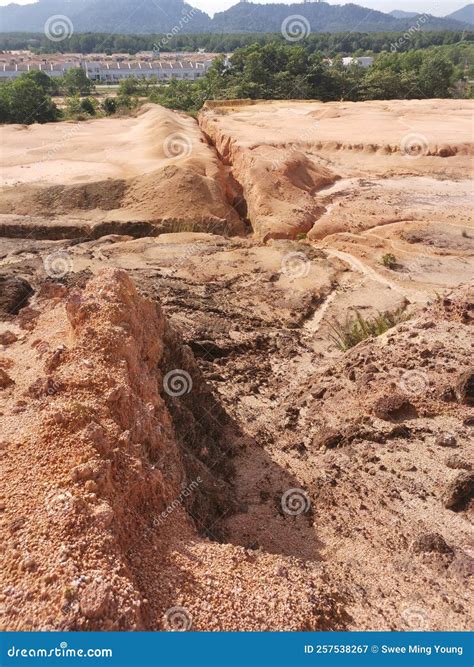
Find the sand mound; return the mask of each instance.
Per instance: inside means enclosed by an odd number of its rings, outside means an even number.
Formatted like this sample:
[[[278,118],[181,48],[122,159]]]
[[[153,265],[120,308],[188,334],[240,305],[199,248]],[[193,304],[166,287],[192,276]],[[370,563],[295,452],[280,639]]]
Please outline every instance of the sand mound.
[[[305,155],[299,151],[294,151],[289,154],[281,150],[270,147],[260,147],[250,151],[241,153],[233,166],[235,173],[239,173],[239,182],[242,186],[247,205],[247,216],[252,222],[253,227],[260,238],[293,238],[299,234],[308,232],[325,209],[321,206],[316,195],[319,190],[334,183],[338,177],[322,166],[317,166]]]
[[[0,193],[0,213],[27,216],[69,216],[86,218],[90,221],[150,222],[158,227],[171,230],[190,227],[207,230],[213,226],[222,233],[237,234],[243,232],[243,226],[234,210],[227,202],[224,173],[213,151],[206,143],[195,121],[190,117],[153,105],[146,105],[136,118],[91,120],[87,122],[34,125],[20,131],[18,126],[1,127],[3,171]]]
[[[77,273],[72,289],[47,281],[33,303],[9,324],[11,337],[3,336],[1,400],[4,472],[9,476],[2,484],[2,509],[4,561],[2,595],[7,614],[4,629],[178,629],[184,625],[196,629],[318,629],[343,627],[343,609],[322,579],[321,568],[304,566],[300,561],[210,542],[201,536],[220,516],[235,511],[231,475],[233,429],[230,420],[204,384],[189,349],[182,346],[155,303],[141,297],[124,271],[105,270],[95,279]]]

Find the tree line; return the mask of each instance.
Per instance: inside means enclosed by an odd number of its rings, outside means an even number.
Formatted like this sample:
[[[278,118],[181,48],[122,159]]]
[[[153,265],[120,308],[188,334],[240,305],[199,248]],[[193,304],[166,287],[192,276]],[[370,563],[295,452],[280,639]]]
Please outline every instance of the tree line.
[[[195,82],[172,80],[169,85],[158,85],[148,94],[151,100],[173,109],[197,111],[207,99],[317,99],[323,101],[359,101],[381,99],[411,99],[426,98],[471,97],[473,92],[468,81],[474,76],[473,55],[474,47],[465,44],[448,47],[436,47],[405,52],[386,52],[379,55],[370,68],[364,68],[355,63],[345,67],[340,56],[328,61],[321,52],[310,53],[304,46],[290,46],[273,43],[261,46],[256,44],[235,51],[228,65],[223,58],[216,59],[205,77]]]
[[[94,87],[82,68],[70,69],[62,79],[56,80],[39,71],[25,73],[14,81],[0,85],[0,122],[22,123],[45,122],[68,118],[84,119],[97,115],[111,115],[132,110],[146,99],[169,108],[196,113],[207,100],[246,98],[255,99],[317,99],[323,101],[468,97],[473,97],[471,81],[474,77],[473,53],[474,46],[464,43],[400,52],[387,51],[378,55],[370,68],[364,68],[355,63],[344,67],[340,54],[332,60],[319,51],[312,52],[303,45],[290,45],[272,42],[267,44],[253,44],[235,51],[229,61],[222,57],[216,58],[205,76],[195,81],[175,80],[165,83],[154,80],[127,79],[120,83],[117,98],[108,97],[100,104],[92,95]],[[55,95],[66,96],[66,110],[59,110],[53,100]]]
[[[170,52],[177,51],[196,51],[200,49],[213,53],[228,53],[255,44],[263,46],[272,43],[286,43],[282,34],[261,33],[223,34],[178,34],[171,37],[164,35],[121,35],[101,33],[91,33],[75,34],[59,42],[53,42],[43,34],[21,33],[2,33],[0,37],[0,51],[30,49],[37,54],[66,53],[79,53],[83,54],[100,53],[120,53],[133,55],[140,51]],[[328,56],[343,55],[351,55],[357,52],[372,53],[379,53],[390,50],[394,44],[398,45],[397,50],[401,52],[428,48],[432,46],[452,45],[461,41],[474,42],[474,31],[420,31],[411,32],[408,40],[403,32],[355,33],[312,33],[298,43],[303,46],[311,53],[318,51]]]

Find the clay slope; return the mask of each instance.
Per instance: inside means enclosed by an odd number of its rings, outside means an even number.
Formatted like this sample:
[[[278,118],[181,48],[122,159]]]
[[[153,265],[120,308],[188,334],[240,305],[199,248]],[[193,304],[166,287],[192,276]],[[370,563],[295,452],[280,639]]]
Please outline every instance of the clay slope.
[[[472,103],[467,100],[428,100],[320,103],[299,101],[257,102],[239,100],[205,105],[199,116],[199,124],[241,185],[251,225],[260,238],[293,238],[309,232],[309,238],[321,238],[337,231],[357,231],[411,217],[404,215],[403,208],[418,196],[422,185],[423,200],[431,200],[438,180],[465,181],[462,193],[467,201],[469,189],[467,178],[472,169]],[[378,201],[385,197],[387,184],[399,192],[396,203],[388,208]],[[433,179],[420,184],[413,179],[418,175]],[[420,207],[412,206],[409,211],[420,218]],[[359,187],[369,185],[369,193],[358,194]],[[354,200],[358,210],[353,210]]]
[[[220,233],[240,234],[244,228],[233,208],[227,202],[224,174],[213,150],[208,146],[194,120],[188,116],[153,105],[145,105],[135,118],[109,119],[27,126],[4,126],[1,130],[3,168],[0,192],[0,210],[5,224],[18,225],[19,221],[7,216],[28,216],[24,222],[33,229],[50,225],[53,230],[59,226],[71,226],[71,218],[76,219],[77,237],[84,233],[84,225],[105,224],[111,232],[129,223],[146,223],[157,231],[216,231]]]
[[[352,629],[469,629],[472,624],[472,607],[474,560],[472,537],[474,486],[473,458],[474,452],[474,369],[472,365],[472,332],[474,321],[474,287],[456,290],[382,336],[359,344],[335,361],[323,365],[285,391],[284,386],[272,420],[287,424],[284,434],[278,436],[278,449],[287,453],[276,455],[290,461],[290,468],[311,498],[317,534],[332,577],[340,580],[340,589],[351,596],[346,610],[352,617]]]
[[[343,607],[317,567],[309,563],[209,541],[203,535],[217,532],[214,523],[237,510],[232,483],[232,462],[238,430],[209,391],[188,348],[182,344],[166,322],[158,304],[140,296],[125,272],[107,269],[92,279],[78,273],[68,286],[46,280],[37,296],[16,316],[8,303],[1,325],[0,388],[3,472],[1,507],[3,563],[2,586],[3,630],[151,629],[238,630],[249,629],[315,629],[344,627]],[[9,289],[12,301],[21,300],[12,283]]]

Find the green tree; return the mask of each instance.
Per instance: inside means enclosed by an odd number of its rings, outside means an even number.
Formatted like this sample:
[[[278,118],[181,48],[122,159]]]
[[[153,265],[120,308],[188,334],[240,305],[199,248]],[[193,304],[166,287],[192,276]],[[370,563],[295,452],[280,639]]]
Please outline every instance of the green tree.
[[[8,87],[3,92],[3,100],[4,114],[6,109],[6,99],[8,99],[9,115],[9,121],[14,123],[31,124],[35,122],[42,123],[57,120],[58,116],[58,109],[51,99],[37,83],[27,78],[21,77],[10,84],[2,84]]]
[[[68,95],[88,95],[93,91],[94,87],[91,81],[88,79],[84,69],[80,68],[72,68],[67,71],[62,80],[62,85]]]
[[[418,86],[425,96],[429,98],[444,98],[449,97],[454,70],[453,64],[446,59],[443,55],[435,54],[425,57],[418,73]]]
[[[401,98],[405,96],[405,88],[401,74],[390,69],[370,68],[360,86],[360,100],[377,100]]]
[[[48,76],[45,72],[38,70],[34,70],[29,72],[22,75],[23,78],[30,80],[36,83],[46,94],[51,95],[57,94],[59,87],[56,81],[52,77]]]
[[[11,84],[6,84],[0,85],[0,123],[7,123],[11,122],[10,97],[9,91],[10,91]]]
[[[119,85],[118,96],[124,96],[137,94],[140,90],[140,83],[135,77],[131,77],[121,81]]]

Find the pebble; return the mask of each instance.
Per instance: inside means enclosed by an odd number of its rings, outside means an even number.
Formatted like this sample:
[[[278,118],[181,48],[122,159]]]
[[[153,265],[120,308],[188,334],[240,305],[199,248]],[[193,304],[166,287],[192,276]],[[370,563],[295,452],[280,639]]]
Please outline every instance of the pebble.
[[[449,433],[445,433],[438,436],[435,441],[435,444],[442,447],[457,447],[458,445],[455,436]]]

